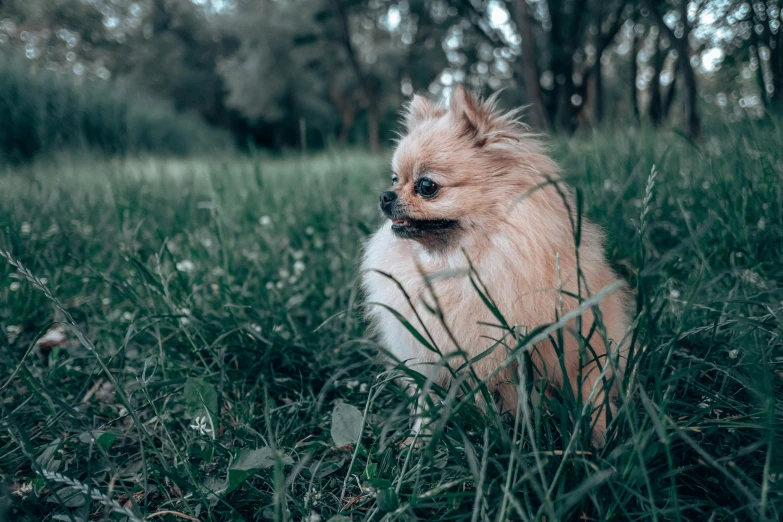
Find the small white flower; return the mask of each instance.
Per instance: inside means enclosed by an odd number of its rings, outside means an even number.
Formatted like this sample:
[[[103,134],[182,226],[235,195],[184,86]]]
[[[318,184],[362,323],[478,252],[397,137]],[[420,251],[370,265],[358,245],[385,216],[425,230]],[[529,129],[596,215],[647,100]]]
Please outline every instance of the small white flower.
[[[282,289],[284,286],[284,282],[282,281],[278,281],[276,284],[276,288],[278,289]]]
[[[33,487],[32,482],[28,482],[19,487],[13,491],[13,493],[23,498],[29,496],[33,491]]]
[[[131,321],[132,319],[132,315],[130,312],[126,311],[122,313],[122,319],[126,321]]]
[[[736,359],[738,356],[738,349],[731,349],[733,350],[729,350],[728,354],[729,358],[734,359]]]
[[[352,390],[360,385],[360,382],[357,380],[353,380],[346,382],[346,387],[350,390]]]
[[[111,302],[110,298],[106,297],[102,299],[102,304],[107,306],[111,304]]]
[[[20,333],[22,329],[21,325],[9,325],[7,328],[7,332],[12,335],[16,335]]]
[[[292,256],[295,260],[299,260],[303,258],[304,256],[304,252],[301,250],[295,250],[294,252],[293,250]]]
[[[298,279],[295,275],[288,278],[288,283],[292,285],[296,283],[298,280]]]
[[[290,272],[286,269],[280,269],[279,271],[279,275],[281,279],[285,279],[289,277],[290,276]]]
[[[176,265],[176,269],[181,272],[191,272],[196,268],[194,263],[192,261],[188,260],[182,260],[184,261],[177,262]]]
[[[24,236],[28,236],[31,232],[31,224],[28,222],[23,222],[21,225],[21,234]]]
[[[219,277],[225,274],[224,270],[222,268],[218,266],[219,267],[215,267],[211,270],[211,274],[216,277]]]
[[[208,420],[206,416],[202,417],[198,416],[194,418],[193,422],[190,426],[190,428],[198,432],[202,436],[210,434],[212,430],[211,429],[208,424]]]
[[[322,518],[320,514],[316,512],[312,512],[305,518],[305,522],[321,522]]]
[[[268,290],[273,290],[275,286],[275,284],[271,281],[270,281],[266,283],[265,288]]]
[[[368,385],[366,383],[362,383],[359,388],[359,392],[362,393],[367,393],[368,389]]]
[[[271,225],[272,221],[270,216],[263,216],[259,219],[259,223],[263,226],[267,226]]]
[[[766,226],[766,222],[764,217],[761,217],[758,222],[757,224],[757,228],[762,231],[765,230]]]
[[[315,231],[313,227],[312,226],[308,226],[305,230],[306,235],[311,236],[313,235]]]
[[[295,273],[301,273],[305,270],[306,266],[303,261],[299,260],[298,260],[294,263],[293,268]]]
[[[125,407],[121,407],[119,411],[119,416],[122,417],[126,416],[129,412],[128,411]]]
[[[709,404],[705,402],[702,402],[698,404],[698,407],[701,409],[705,409],[709,408]]]
[[[40,283],[43,285],[47,285],[48,283],[48,279],[44,277],[42,278],[40,278]]]
[[[11,291],[17,291],[21,288],[21,284],[20,283],[15,281],[16,282],[12,282],[9,287]]]
[[[680,292],[677,290],[676,289],[672,289],[670,292],[670,297],[674,299],[678,299],[680,296]]]
[[[251,323],[250,326],[253,331],[260,334],[262,331],[262,327],[256,323]]]
[[[322,493],[318,491],[313,487],[312,490],[305,493],[304,502],[306,506],[311,503],[313,507],[317,506],[322,497]]]

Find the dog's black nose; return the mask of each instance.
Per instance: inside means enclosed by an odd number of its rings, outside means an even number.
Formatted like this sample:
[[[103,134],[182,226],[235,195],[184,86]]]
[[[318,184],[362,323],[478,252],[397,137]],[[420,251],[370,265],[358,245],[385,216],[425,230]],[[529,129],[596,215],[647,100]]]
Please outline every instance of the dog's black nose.
[[[380,199],[382,205],[387,205],[391,203],[397,199],[397,195],[396,192],[392,191],[386,191],[381,194]]]
[[[389,210],[391,205],[397,200],[397,193],[393,191],[385,191],[380,196],[380,203],[382,210],[387,211]]]

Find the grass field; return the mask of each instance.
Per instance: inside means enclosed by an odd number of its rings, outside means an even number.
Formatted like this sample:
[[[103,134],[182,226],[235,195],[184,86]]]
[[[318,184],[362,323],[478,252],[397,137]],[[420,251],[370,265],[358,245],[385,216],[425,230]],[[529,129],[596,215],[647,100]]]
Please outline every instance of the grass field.
[[[375,200],[388,178],[387,161],[355,153],[332,152],[313,157],[217,159],[211,162],[152,159],[44,161],[0,173],[0,310],[0,459],[6,520],[337,520],[706,520],[779,520],[783,511],[783,139],[774,124],[721,130],[695,147],[676,134],[612,133],[556,142],[552,152],[584,195],[586,212],[608,232],[607,256],[637,291],[636,340],[633,373],[603,450],[591,448],[579,405],[565,399],[514,423],[454,396],[434,412],[433,436],[422,449],[408,450],[396,444],[409,434],[409,399],[390,382],[390,372],[378,362],[376,345],[364,336],[357,268],[362,240],[380,223]]]

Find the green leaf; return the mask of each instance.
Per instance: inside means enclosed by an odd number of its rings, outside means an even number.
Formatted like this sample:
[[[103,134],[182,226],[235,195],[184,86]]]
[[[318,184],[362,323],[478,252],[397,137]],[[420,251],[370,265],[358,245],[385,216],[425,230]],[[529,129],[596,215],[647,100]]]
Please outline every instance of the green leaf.
[[[216,390],[212,385],[200,378],[188,378],[184,387],[183,394],[186,405],[186,418],[190,419],[209,415],[212,421],[212,426],[216,429],[218,425],[217,411],[218,403],[218,398]]]
[[[340,447],[357,443],[361,436],[363,424],[363,414],[355,407],[349,404],[343,403],[339,403],[335,407],[332,413],[331,432],[331,436],[336,446]]]
[[[65,507],[82,507],[85,503],[85,494],[80,490],[71,486],[67,486],[57,491],[56,494],[49,495],[46,501],[52,503],[59,503],[60,500]]]
[[[378,463],[373,462],[369,461],[364,471],[363,476],[366,479],[373,479],[377,473],[378,467]]]
[[[387,512],[394,511],[399,505],[399,500],[396,492],[393,488],[389,487],[387,488],[377,490],[376,498],[378,509],[382,512]]]
[[[351,522],[351,518],[348,517],[343,515],[336,515],[328,520],[328,522]]]
[[[117,435],[113,433],[96,430],[81,433],[77,438],[83,443],[90,444],[88,443],[95,442],[99,445],[106,451],[110,449],[117,437]]]
[[[310,473],[315,479],[319,479],[328,476],[341,468],[345,464],[345,459],[338,459],[334,460],[313,463],[309,469]]]
[[[197,440],[188,446],[188,457],[202,460],[207,463],[211,462],[214,455],[214,449],[212,445],[202,440]]]
[[[48,445],[46,447],[42,454],[36,458],[36,463],[43,469],[49,471],[56,471],[59,467],[59,461],[55,459],[56,453],[62,442],[62,440],[58,438],[53,441]]]
[[[375,479],[368,480],[365,484],[372,488],[378,490],[382,489],[391,488],[393,484],[389,480],[381,478],[373,478]]]
[[[261,470],[270,468],[275,465],[275,451],[268,447],[264,447],[256,450],[241,449],[229,466],[225,493],[229,493],[235,489],[248,478],[257,472]],[[287,455],[281,458],[283,465],[289,465],[293,464],[293,459]]]

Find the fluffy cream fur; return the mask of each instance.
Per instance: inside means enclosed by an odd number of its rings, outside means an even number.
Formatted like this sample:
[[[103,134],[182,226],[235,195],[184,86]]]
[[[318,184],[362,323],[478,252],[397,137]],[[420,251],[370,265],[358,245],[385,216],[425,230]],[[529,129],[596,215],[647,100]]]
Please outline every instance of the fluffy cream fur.
[[[468,257],[508,323],[531,329],[554,322],[557,317],[579,306],[577,300],[565,294],[577,294],[577,265],[572,225],[562,193],[568,190],[559,183],[560,193],[549,181],[558,179],[558,168],[538,142],[516,118],[516,113],[499,114],[492,99],[482,102],[460,87],[456,90],[448,107],[437,106],[417,95],[406,109],[403,119],[407,132],[398,145],[391,164],[399,183],[393,187],[406,216],[415,219],[447,219],[459,221],[460,228],[447,245],[434,246],[425,240],[397,237],[388,219],[367,243],[362,266],[368,318],[381,343],[402,362],[445,386],[449,372],[431,370],[439,357],[421,345],[387,309],[370,303],[381,303],[399,312],[420,331],[427,330],[442,353],[455,352],[455,343],[438,318],[426,308],[433,303],[422,276],[443,275],[430,278],[449,330],[461,348],[473,357],[489,348],[502,334],[496,320],[473,287],[467,274]],[[624,287],[601,300],[600,311],[611,346],[606,346],[599,334],[592,335],[591,345],[599,360],[589,355],[583,360],[581,393],[586,400],[598,377],[608,352],[620,352],[620,368],[624,360],[621,342],[628,328],[628,292]],[[584,275],[582,296],[592,295],[619,280],[604,258],[603,235],[597,226],[582,219],[579,264]],[[534,363],[549,385],[561,389],[564,379],[556,352],[550,341],[543,341],[532,354]],[[490,389],[501,397],[505,411],[516,412],[517,388],[511,382],[510,365],[490,381]],[[566,372],[575,392],[579,362],[574,321],[564,331],[564,353]],[[507,358],[507,349],[501,346],[473,365],[480,379],[489,376]],[[602,442],[606,428],[606,415],[598,414],[606,400],[601,381],[592,397],[594,408],[594,442]],[[416,194],[413,188],[417,179],[426,174],[441,187],[437,196],[429,201]],[[417,311],[420,322],[396,284],[376,271],[391,274],[407,291]],[[582,332],[586,337],[594,320],[589,309],[582,317]],[[453,368],[464,363],[464,357],[450,360]],[[573,200],[566,194],[573,216]],[[556,255],[559,259],[560,271],[556,269]]]

